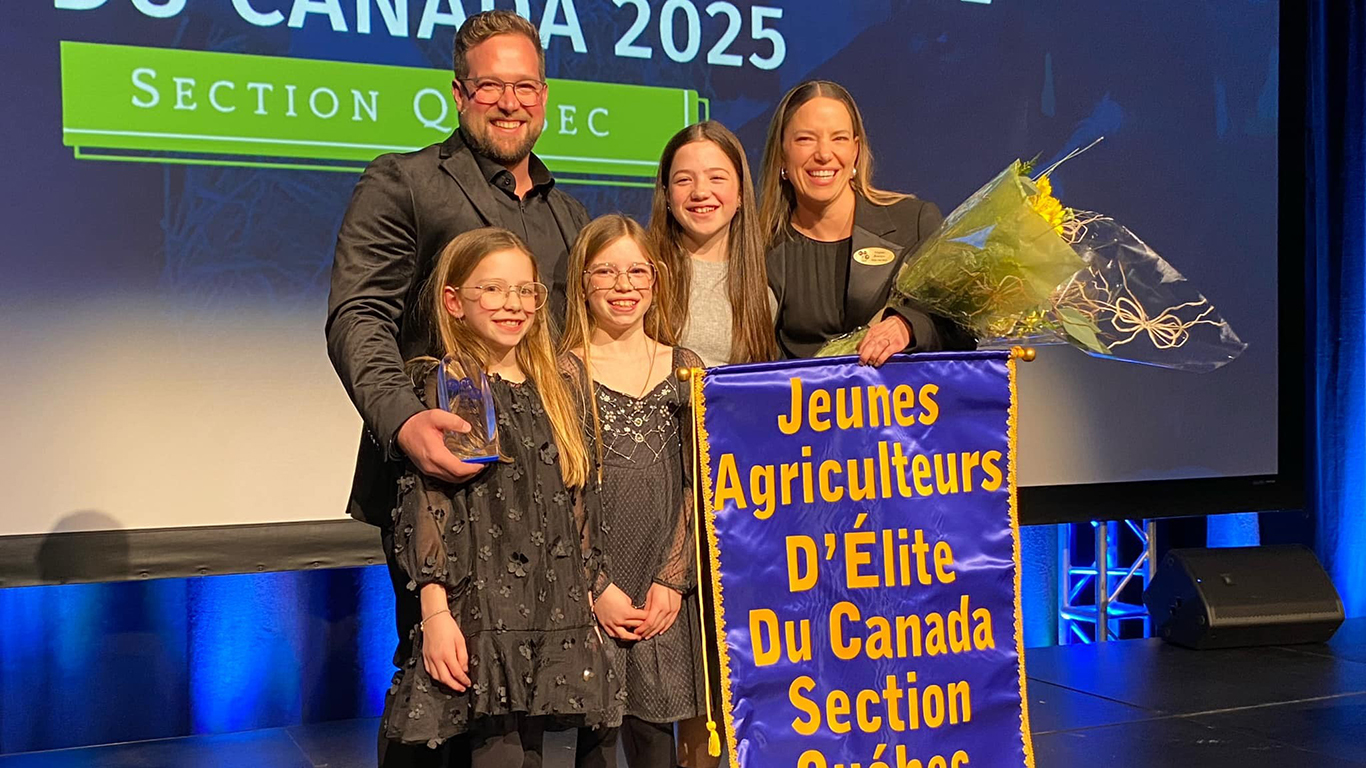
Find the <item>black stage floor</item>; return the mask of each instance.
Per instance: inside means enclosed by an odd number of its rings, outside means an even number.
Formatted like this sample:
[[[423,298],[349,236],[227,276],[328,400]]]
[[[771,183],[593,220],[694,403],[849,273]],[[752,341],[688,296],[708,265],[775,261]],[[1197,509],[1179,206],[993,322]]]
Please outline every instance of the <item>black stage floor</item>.
[[[1167,646],[1155,640],[1135,640],[1096,645],[1031,649],[1027,654],[1029,701],[1037,768],[1182,768],[1311,768],[1366,767],[1366,618],[1347,622],[1329,644],[1197,652]],[[230,734],[0,756],[0,768],[373,768],[376,721],[357,720]],[[547,747],[546,768],[567,768],[572,764],[572,736],[558,733]]]

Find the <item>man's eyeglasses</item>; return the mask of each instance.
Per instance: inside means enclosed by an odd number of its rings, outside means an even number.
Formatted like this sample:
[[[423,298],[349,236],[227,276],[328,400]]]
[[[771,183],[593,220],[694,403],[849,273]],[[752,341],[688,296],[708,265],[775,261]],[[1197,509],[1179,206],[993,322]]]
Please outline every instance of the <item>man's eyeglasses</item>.
[[[509,285],[501,281],[489,281],[478,285],[457,287],[466,300],[477,301],[484,310],[495,310],[503,308],[508,304],[509,294],[517,296],[524,311],[535,311],[544,306],[548,297],[548,289],[543,283],[532,282],[515,285]]]
[[[511,87],[516,98],[522,106],[535,106],[541,99],[546,85],[543,81],[533,80],[523,80],[515,82],[506,82],[498,78],[486,77],[485,78],[467,79],[459,81],[466,94],[477,103],[485,105],[494,105],[501,99],[507,88]]]
[[[625,275],[631,288],[638,289],[645,289],[654,285],[656,278],[656,272],[653,266],[647,263],[632,263],[623,271],[613,265],[605,264],[594,267],[584,272],[591,287],[599,290],[612,288],[617,285],[620,276]]]

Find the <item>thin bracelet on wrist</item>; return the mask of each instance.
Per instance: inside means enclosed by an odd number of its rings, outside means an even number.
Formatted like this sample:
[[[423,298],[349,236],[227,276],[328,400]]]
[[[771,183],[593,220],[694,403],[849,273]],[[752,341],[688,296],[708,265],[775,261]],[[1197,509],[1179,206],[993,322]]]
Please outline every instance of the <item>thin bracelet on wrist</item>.
[[[445,609],[434,613],[422,619],[419,623],[419,631],[425,631],[425,624],[432,619],[444,614],[451,614],[450,609]]]

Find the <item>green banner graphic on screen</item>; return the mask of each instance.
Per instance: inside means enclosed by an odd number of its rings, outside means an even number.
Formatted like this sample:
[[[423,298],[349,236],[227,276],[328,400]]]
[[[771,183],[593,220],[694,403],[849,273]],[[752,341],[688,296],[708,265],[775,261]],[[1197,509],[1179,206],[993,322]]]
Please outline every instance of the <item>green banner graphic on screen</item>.
[[[381,153],[415,150],[444,139],[457,125],[448,71],[431,69],[63,41],[61,45],[63,140],[80,158],[151,162],[259,166],[354,171]],[[693,90],[551,79],[544,130],[535,150],[555,173],[593,183],[648,186],[664,143],[679,129],[706,116],[706,102]]]

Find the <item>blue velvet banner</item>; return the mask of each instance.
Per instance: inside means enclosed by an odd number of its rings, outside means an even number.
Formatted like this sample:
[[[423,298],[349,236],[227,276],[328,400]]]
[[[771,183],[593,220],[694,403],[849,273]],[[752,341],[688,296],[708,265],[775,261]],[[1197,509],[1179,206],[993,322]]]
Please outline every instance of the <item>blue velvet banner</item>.
[[[897,356],[878,370],[845,359],[723,367],[694,380],[701,446],[701,461],[721,647],[726,736],[737,766],[937,768],[1033,766],[1025,709],[1019,603],[1019,552],[1014,475],[1014,362],[1006,352]]]

